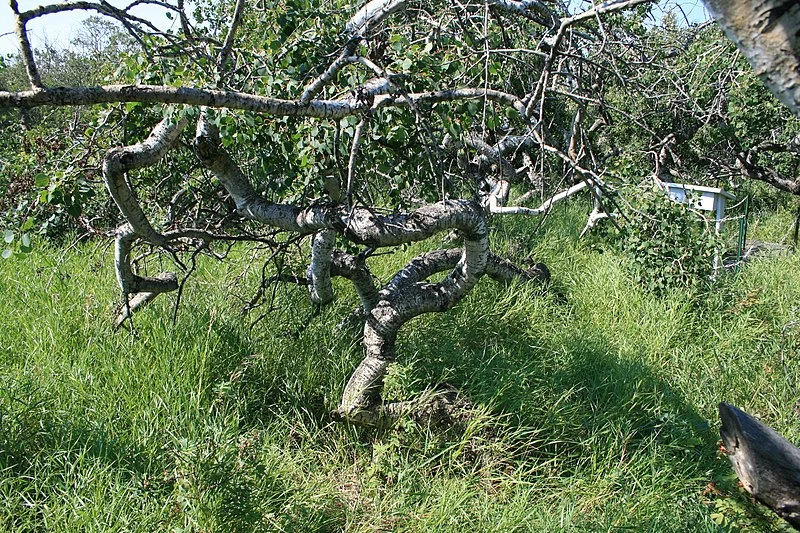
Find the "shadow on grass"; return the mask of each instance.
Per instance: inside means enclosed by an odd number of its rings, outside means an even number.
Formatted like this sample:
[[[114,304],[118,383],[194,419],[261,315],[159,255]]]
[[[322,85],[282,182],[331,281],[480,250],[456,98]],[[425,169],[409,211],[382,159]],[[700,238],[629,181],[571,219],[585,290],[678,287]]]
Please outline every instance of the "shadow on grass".
[[[93,426],[89,419],[78,420],[62,406],[58,405],[53,396],[30,381],[4,379],[0,391],[0,483],[6,490],[0,510],[0,518],[5,518],[4,526],[12,530],[38,530],[54,519],[46,516],[53,507],[57,508],[65,495],[74,495],[78,498],[91,498],[91,492],[82,494],[75,485],[81,483],[98,484],[98,474],[113,472],[113,478],[128,490],[134,487],[152,496],[163,497],[170,493],[171,487],[163,482],[162,463],[127,438],[101,426]]]
[[[302,413],[318,426],[327,422],[329,407],[326,396],[332,376],[340,372],[334,369],[341,362],[331,361],[325,348],[325,341],[314,337],[325,326],[319,317],[313,325],[316,331],[297,336],[283,330],[271,330],[267,323],[264,331],[247,332],[244,325],[219,322],[213,324],[220,343],[205,366],[208,400],[220,409],[235,408],[240,416],[242,428],[261,427],[283,413]]]
[[[536,429],[536,438],[527,443],[529,453],[544,459],[557,459],[563,476],[575,475],[575,470],[601,464],[611,464],[610,457],[617,456],[617,462],[625,463],[633,456],[648,456],[650,463],[680,475],[702,478],[710,471],[727,467],[716,456],[717,434],[706,419],[669,384],[668,376],[655,375],[642,361],[623,358],[612,349],[613,345],[602,333],[580,324],[563,325],[560,331],[537,336],[526,323],[492,323],[492,317],[479,318],[470,328],[458,327],[459,317],[455,314],[439,316],[418,326],[406,337],[404,351],[418,354],[414,372],[425,375],[420,380],[434,383],[448,381],[480,404],[488,404],[518,425]],[[543,323],[542,328],[560,327]],[[437,345],[429,344],[434,337]]]
[[[0,391],[0,466],[20,474],[24,473],[36,462],[59,453],[63,462],[74,462],[85,459],[97,459],[130,475],[150,475],[159,471],[159,466],[153,458],[121,435],[117,435],[103,427],[93,427],[88,420],[76,420],[54,401],[47,391],[40,390],[32,381],[6,381]]]
[[[170,436],[161,434],[164,444],[154,456],[133,443],[134,434],[117,435],[105,427],[93,426],[91,419],[79,420],[33,382],[6,380],[0,390],[0,489],[15,493],[0,506],[0,523],[12,529],[38,528],[54,520],[50,513],[59,513],[59,505],[68,505],[69,494],[75,494],[83,506],[103,507],[116,497],[126,501],[133,496],[155,502],[155,508],[169,511],[162,519],[194,527],[246,532],[261,530],[302,531],[341,531],[346,519],[341,501],[336,495],[312,494],[279,464],[254,431],[243,431],[240,427],[212,414],[200,422],[204,426],[194,439],[180,438],[170,443]],[[109,501],[95,500],[97,494],[77,487],[87,484],[102,486],[99,490]]]
[[[469,326],[460,323],[468,312],[453,311],[414,322],[400,331],[400,365],[415,359],[415,371],[425,386],[449,381],[479,403],[492,404],[498,412],[512,417],[519,425],[540,428],[542,437],[553,444],[539,443],[541,451],[570,456],[580,461],[588,448],[603,443],[609,446],[635,447],[639,442],[661,442],[674,453],[691,455],[691,460],[716,465],[714,445],[718,437],[703,417],[671,387],[665,376],[654,375],[644,363],[622,358],[608,347],[613,345],[597,331],[577,324],[563,325],[564,335],[532,336],[526,323],[497,324],[489,317],[471,319]],[[302,412],[317,428],[327,423],[331,401],[337,402],[338,380],[346,379],[343,361],[332,362],[319,337],[327,322],[318,318],[315,325],[296,339],[282,334],[257,341],[244,335],[239,325],[216,322],[214,328],[221,342],[207,365],[210,402],[236,402],[245,428],[261,425],[281,413],[290,417]],[[343,358],[358,362],[360,350],[339,342]]]

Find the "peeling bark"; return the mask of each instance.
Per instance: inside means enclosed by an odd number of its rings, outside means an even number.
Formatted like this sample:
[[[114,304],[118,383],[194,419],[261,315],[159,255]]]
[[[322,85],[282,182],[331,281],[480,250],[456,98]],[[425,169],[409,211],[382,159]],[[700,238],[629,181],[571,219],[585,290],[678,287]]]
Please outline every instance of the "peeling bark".
[[[333,300],[334,296],[331,280],[331,268],[336,234],[331,230],[322,230],[314,235],[312,242],[312,257],[307,276],[310,282],[309,286],[310,298],[313,303],[322,305],[328,303]]]
[[[791,524],[796,529],[800,528],[800,450],[781,435],[749,414],[729,404],[719,403],[719,414],[722,424],[720,432],[725,450],[745,490],[777,513]]]
[[[153,165],[163,157],[177,140],[187,124],[187,120],[183,119],[174,124],[165,119],[156,126],[146,141],[135,145],[115,148],[108,151],[104,157],[102,171],[107,189],[122,213],[138,235],[152,243],[161,246],[165,244],[164,236],[158,233],[152,226],[143,211],[135,195],[127,181],[125,175],[129,171]]]
[[[207,119],[207,113],[203,112],[202,117],[198,122],[195,140],[195,150],[202,163],[213,173],[235,201],[239,213],[246,218],[264,223],[274,227],[303,234],[310,234],[322,229],[337,228],[342,226],[336,210],[329,207],[317,207],[301,208],[291,205],[271,203],[260,197],[242,171],[221,146],[218,129]]]
[[[800,4],[795,0],[705,0],[706,5],[728,37],[737,44],[749,61],[756,74],[760,76],[773,93],[796,115],[800,114],[800,26]]]

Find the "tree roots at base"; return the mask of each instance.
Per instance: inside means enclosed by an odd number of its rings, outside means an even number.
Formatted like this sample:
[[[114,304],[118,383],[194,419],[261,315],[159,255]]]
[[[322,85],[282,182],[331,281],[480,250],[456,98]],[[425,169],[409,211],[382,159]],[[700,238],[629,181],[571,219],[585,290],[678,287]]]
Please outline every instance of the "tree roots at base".
[[[391,426],[401,419],[408,417],[420,426],[440,430],[462,427],[471,419],[474,411],[474,405],[469,399],[459,393],[457,389],[446,383],[437,389],[425,391],[419,398],[413,400],[385,403],[368,408],[359,408],[353,409],[348,412],[341,407],[330,413],[332,420],[339,422],[348,422],[365,426],[381,428]]]

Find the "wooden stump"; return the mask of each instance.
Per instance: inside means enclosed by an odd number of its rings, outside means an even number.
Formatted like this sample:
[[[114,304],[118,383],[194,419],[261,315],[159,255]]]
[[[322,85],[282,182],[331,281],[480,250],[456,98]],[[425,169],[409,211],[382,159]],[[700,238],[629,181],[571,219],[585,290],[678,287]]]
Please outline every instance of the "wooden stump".
[[[747,413],[729,404],[719,403],[719,413],[722,424],[720,431],[724,446],[736,472],[745,489],[759,501],[772,509],[796,529],[800,529],[800,450],[777,432]]]

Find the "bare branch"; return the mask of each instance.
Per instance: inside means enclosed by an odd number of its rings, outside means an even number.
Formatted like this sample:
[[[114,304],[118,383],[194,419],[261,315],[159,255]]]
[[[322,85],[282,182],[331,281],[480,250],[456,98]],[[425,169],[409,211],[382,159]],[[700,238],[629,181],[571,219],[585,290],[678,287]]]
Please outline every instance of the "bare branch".
[[[310,83],[304,90],[300,98],[301,104],[307,104],[320,92],[323,87],[333,79],[340,70],[346,66],[357,62],[359,57],[351,55],[345,55],[344,53],[332,63],[324,73]]]
[[[247,0],[236,0],[233,15],[222,47],[219,53],[218,60],[218,69],[224,70],[225,66],[228,61],[232,51],[236,33],[242,21],[244,9]]]
[[[490,195],[489,211],[493,214],[521,214],[535,216],[547,213],[551,209],[553,205],[571,196],[587,187],[587,181],[581,181],[581,182],[553,196],[544,202],[537,208],[533,209],[520,206],[503,206],[497,205],[496,195]]]
[[[371,29],[393,13],[403,8],[405,4],[405,0],[371,0],[354,15],[346,25],[346,31],[352,36],[360,39],[368,33]]]
[[[26,26],[26,20],[19,11],[18,7],[17,0],[10,0],[10,5],[15,15],[15,32],[18,40],[21,56],[30,84],[34,91],[43,87],[40,75],[37,69],[31,45],[28,38]]]

